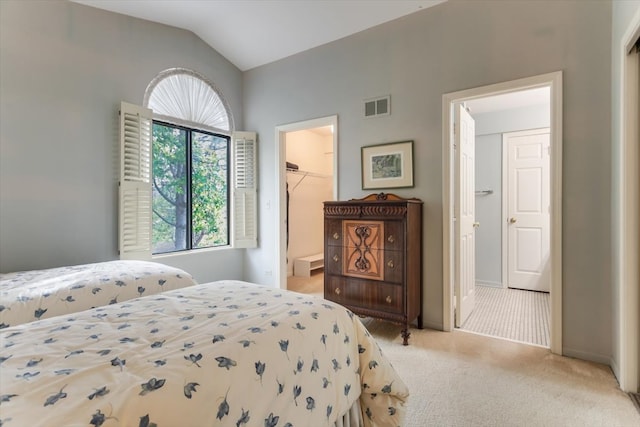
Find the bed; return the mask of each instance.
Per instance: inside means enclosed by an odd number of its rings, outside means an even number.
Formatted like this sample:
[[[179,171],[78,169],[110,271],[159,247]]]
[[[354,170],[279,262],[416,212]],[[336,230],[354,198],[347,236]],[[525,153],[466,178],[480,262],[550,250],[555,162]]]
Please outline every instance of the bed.
[[[188,287],[80,312],[7,328],[0,331],[0,426],[76,425],[105,426],[341,426],[400,426],[408,390],[357,316],[341,306],[319,298],[238,281],[221,281]]]
[[[5,274],[0,274],[0,328],[11,326],[124,301],[141,296],[191,286],[196,284],[192,276],[183,270],[154,262],[144,261],[122,260],[40,270],[24,271]]]

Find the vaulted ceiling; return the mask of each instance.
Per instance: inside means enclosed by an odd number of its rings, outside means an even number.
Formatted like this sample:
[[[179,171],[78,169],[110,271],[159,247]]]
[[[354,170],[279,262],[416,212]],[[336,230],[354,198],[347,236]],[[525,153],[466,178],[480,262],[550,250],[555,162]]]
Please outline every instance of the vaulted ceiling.
[[[190,30],[243,71],[278,60],[309,49],[444,2],[446,0],[71,0],[78,3],[180,28]]]

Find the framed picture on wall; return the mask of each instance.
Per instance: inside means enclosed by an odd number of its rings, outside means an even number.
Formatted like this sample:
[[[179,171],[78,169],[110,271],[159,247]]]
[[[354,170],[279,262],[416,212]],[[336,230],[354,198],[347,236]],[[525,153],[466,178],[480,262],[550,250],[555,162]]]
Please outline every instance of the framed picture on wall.
[[[403,141],[399,142],[389,143],[367,146],[362,146],[361,151],[362,173],[362,189],[375,189],[413,187],[413,141]]]

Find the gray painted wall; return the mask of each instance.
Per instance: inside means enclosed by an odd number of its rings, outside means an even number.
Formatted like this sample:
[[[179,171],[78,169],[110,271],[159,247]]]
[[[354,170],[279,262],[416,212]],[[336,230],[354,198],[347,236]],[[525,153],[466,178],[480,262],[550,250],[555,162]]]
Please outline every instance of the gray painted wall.
[[[619,172],[623,161],[621,155],[622,129],[620,125],[622,119],[620,106],[621,98],[621,83],[622,40],[631,24],[632,19],[640,10],[640,1],[614,1],[612,11],[612,139],[612,236],[613,248],[611,260],[613,265],[612,272],[612,287],[613,313],[617,316],[620,309],[619,295],[621,283],[618,261],[620,257],[618,250],[621,235],[624,231],[619,221],[620,209],[619,211],[621,184]],[[612,368],[618,376],[621,355],[618,353],[620,341],[620,319],[616,318],[612,325],[613,349],[613,357]]]
[[[515,108],[510,110],[473,114],[473,110],[471,113],[476,123],[476,135],[486,135],[517,131],[530,129],[550,127],[550,105],[538,105],[534,106]]]
[[[419,197],[425,202],[424,223],[424,281],[423,304],[425,326],[442,328],[442,94],[559,70],[564,72],[563,243],[563,347],[566,354],[607,362],[612,354],[612,309],[610,245],[611,137],[611,2],[450,1],[343,39],[246,72],[244,91],[246,128],[258,131],[260,138],[260,249],[248,251],[247,265],[251,265],[250,280],[264,281],[263,272],[276,262],[274,227],[279,212],[263,208],[276,199],[276,187],[274,128],[278,125],[335,114],[339,115],[339,197],[345,199],[367,195],[360,187],[360,146],[391,141],[414,139],[415,188],[393,191],[403,196]],[[391,94],[391,116],[373,119],[363,119],[362,99]]]
[[[502,216],[503,212],[502,201],[502,162],[503,158],[502,147],[502,139],[503,133],[540,128],[550,127],[550,104],[500,111],[475,114],[471,111],[473,117],[475,121],[476,137],[476,190],[494,190],[493,194],[476,196],[476,221],[480,222],[480,226],[476,231],[476,282],[502,288]]]
[[[67,265],[117,259],[118,109],[121,101],[142,104],[145,88],[159,72],[172,67],[184,67],[196,70],[214,82],[228,101],[238,126],[243,125],[242,92],[242,72],[190,32],[64,1],[24,2],[2,0],[0,7],[0,272]],[[164,257],[162,262],[187,268],[199,281],[243,277],[243,252],[234,250],[216,250],[189,256]]]
[[[497,134],[476,136],[475,169],[476,173],[475,178],[476,190],[492,190],[493,194],[483,194],[475,196],[476,208],[476,221],[480,223],[480,227],[476,229],[475,235],[476,241],[476,283],[498,287],[502,287],[502,134]]]

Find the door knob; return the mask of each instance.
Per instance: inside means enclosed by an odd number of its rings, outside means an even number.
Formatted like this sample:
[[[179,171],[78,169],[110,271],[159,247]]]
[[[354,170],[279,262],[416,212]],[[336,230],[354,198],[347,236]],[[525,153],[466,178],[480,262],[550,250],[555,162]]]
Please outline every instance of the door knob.
[[[512,224],[516,223],[517,219],[516,221],[516,218],[513,218],[513,217],[509,219],[509,222]]]
[[[480,224],[479,222],[474,222],[473,225],[474,228],[479,228]]]

